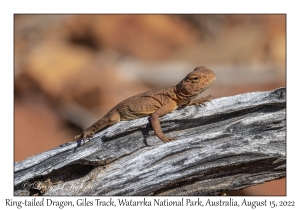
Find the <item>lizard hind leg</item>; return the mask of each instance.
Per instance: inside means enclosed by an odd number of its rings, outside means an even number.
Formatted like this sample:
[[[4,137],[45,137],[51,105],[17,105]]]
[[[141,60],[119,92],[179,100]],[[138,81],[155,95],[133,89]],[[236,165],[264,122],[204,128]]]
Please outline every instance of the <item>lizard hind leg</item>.
[[[84,131],[79,135],[75,136],[75,140],[81,139],[82,138],[85,142],[87,138],[89,138],[93,137],[95,133],[101,130],[106,127],[110,126],[120,121],[120,116],[118,112],[114,112],[110,113],[110,112],[107,114],[101,119],[96,122]]]

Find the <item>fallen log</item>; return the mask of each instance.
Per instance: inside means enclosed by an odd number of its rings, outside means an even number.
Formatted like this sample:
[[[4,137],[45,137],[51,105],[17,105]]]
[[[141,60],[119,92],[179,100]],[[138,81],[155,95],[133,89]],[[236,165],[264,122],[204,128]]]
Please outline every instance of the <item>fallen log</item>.
[[[91,139],[84,144],[80,141],[66,143],[58,147],[15,163],[14,172],[14,195],[140,195],[217,195],[225,191],[241,189],[269,181],[286,177],[286,88],[279,88],[272,91],[247,93],[234,96],[215,99],[203,106],[190,106],[181,108],[160,118],[163,131],[168,137],[174,137],[178,139],[165,144],[154,134],[148,117],[118,123],[98,133]]]

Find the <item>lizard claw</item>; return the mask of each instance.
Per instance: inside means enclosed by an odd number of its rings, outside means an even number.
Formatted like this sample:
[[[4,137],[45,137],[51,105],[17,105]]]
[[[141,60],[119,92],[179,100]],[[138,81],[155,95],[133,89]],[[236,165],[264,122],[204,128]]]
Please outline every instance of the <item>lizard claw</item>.
[[[79,140],[81,138],[81,134],[77,135],[74,137],[74,140]]]
[[[216,98],[210,94],[210,95],[207,96],[203,98],[205,101],[206,102],[212,102],[209,100]]]
[[[206,96],[208,97],[203,97],[199,99],[197,99],[191,102],[190,105],[203,106],[201,105],[206,106],[208,106],[204,103],[208,102],[212,103],[211,100],[211,99],[215,98],[211,95]]]
[[[165,139],[160,139],[165,143],[167,143],[173,141],[171,140],[176,140],[176,138],[163,138]]]
[[[84,131],[80,134],[75,136],[74,139],[75,140],[83,139],[84,141],[85,143],[86,141],[87,140],[85,139],[90,138],[94,136],[94,132],[92,131]]]

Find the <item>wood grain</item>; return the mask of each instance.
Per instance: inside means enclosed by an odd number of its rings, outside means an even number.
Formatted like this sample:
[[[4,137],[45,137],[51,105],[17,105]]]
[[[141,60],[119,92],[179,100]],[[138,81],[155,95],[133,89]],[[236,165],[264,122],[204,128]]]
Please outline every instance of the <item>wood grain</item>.
[[[184,107],[162,117],[160,119],[163,132],[170,137],[174,137],[178,139],[165,144],[155,136],[148,117],[118,123],[96,134],[94,138],[82,145],[82,141],[70,142],[48,151],[31,157],[23,161],[15,163],[14,183],[15,195],[140,195],[215,195],[228,190],[235,190],[286,177],[286,88],[279,88],[273,91],[263,92],[255,92],[216,99],[204,106],[199,107],[193,106]],[[54,184],[41,193],[33,184],[45,182],[49,178]]]

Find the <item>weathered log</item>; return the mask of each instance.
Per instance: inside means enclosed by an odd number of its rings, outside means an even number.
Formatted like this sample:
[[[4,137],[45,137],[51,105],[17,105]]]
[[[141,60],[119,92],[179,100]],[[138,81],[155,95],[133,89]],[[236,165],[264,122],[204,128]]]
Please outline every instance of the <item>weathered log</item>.
[[[268,181],[285,177],[286,173],[286,88],[281,88],[268,92],[255,92],[216,99],[204,106],[199,107],[191,106],[181,108],[160,118],[163,131],[167,135],[178,139],[165,144],[155,136],[148,117],[130,121],[124,121],[116,124],[96,134],[94,138],[84,144],[80,141],[67,143],[46,152],[30,157],[23,161],[15,163],[15,175],[14,179],[15,195],[31,195],[35,194],[52,195],[216,195],[224,191],[241,189]]]

